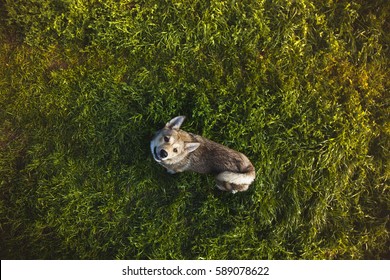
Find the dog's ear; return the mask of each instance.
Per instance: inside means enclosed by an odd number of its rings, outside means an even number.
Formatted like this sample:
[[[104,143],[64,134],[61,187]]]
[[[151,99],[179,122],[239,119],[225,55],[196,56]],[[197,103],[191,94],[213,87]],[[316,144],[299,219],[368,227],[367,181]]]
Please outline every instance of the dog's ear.
[[[193,142],[195,143],[186,143],[185,146],[185,150],[189,153],[190,153],[196,150],[200,145],[200,143],[199,143]]]
[[[185,116],[178,116],[169,121],[166,125],[167,128],[172,129],[179,129],[183,122],[185,118]]]

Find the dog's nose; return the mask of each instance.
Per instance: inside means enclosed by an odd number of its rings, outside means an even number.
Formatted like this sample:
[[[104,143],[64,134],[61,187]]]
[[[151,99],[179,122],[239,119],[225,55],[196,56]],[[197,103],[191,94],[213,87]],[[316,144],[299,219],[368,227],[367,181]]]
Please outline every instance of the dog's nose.
[[[161,150],[160,153],[160,157],[162,158],[166,158],[168,155],[167,151],[163,150]]]

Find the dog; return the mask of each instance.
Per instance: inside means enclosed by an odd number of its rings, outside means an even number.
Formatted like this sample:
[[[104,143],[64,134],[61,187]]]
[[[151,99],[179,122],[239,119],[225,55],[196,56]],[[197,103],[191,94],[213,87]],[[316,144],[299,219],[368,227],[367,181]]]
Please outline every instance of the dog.
[[[154,160],[167,169],[170,174],[186,171],[187,170],[205,174],[208,173],[215,175],[217,188],[221,190],[233,193],[246,191],[255,178],[255,168],[248,158],[243,154],[198,135],[181,130],[180,128],[185,118],[184,116],[177,116],[168,122],[161,130],[157,131],[150,143],[150,147]]]

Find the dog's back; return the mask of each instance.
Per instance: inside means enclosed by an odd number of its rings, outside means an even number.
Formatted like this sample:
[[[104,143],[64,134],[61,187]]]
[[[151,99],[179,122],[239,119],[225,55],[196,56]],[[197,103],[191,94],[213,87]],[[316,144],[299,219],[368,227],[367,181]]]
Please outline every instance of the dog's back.
[[[190,170],[201,173],[210,173],[216,175],[217,187],[221,189],[234,192],[237,191],[246,191],[255,178],[255,168],[246,156],[239,152],[200,136],[196,135],[195,139],[201,144],[197,150],[190,154],[191,162],[189,169]]]

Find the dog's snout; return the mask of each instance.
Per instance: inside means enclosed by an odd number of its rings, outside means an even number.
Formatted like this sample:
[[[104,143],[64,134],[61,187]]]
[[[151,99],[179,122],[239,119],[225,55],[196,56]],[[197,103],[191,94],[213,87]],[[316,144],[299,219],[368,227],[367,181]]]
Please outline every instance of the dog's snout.
[[[160,152],[160,157],[162,158],[166,158],[168,155],[167,150],[166,152],[163,148]]]

